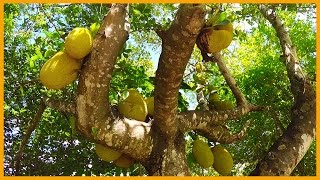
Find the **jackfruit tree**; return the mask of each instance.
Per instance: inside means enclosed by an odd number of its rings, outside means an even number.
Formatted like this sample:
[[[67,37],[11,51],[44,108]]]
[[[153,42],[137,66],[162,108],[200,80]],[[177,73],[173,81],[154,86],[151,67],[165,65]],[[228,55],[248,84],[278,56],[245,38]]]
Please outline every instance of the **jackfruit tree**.
[[[4,4],[4,173],[10,175],[117,176],[169,176],[296,175],[315,175],[315,58],[315,4]]]

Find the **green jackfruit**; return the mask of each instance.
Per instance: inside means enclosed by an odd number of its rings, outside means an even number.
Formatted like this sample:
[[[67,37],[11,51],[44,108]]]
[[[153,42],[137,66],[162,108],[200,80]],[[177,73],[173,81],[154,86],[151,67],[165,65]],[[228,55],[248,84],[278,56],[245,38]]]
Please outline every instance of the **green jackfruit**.
[[[198,139],[193,142],[193,144],[192,153],[194,157],[197,162],[201,167],[206,168],[211,167],[214,162],[214,157],[211,151],[209,146],[203,141],[199,139]]]
[[[235,107],[233,103],[230,101],[215,101],[217,102],[213,102],[213,104],[217,111],[218,110],[229,110],[234,108]]]
[[[219,145],[214,146],[211,150],[215,158],[215,160],[213,164],[213,168],[220,174],[225,176],[230,174],[233,166],[233,159],[231,155],[223,146],[219,144]]]
[[[134,163],[134,159],[133,159],[130,157],[124,154],[122,154],[118,159],[113,162],[116,166],[123,168],[127,168],[131,167]]]

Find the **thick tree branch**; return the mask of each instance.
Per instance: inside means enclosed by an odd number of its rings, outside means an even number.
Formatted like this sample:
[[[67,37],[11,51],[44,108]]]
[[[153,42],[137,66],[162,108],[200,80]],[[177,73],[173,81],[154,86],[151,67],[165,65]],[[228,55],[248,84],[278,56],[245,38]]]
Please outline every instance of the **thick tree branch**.
[[[231,134],[229,129],[225,126],[224,125],[212,126],[204,127],[206,128],[197,131],[199,134],[205,137],[206,137],[212,141],[217,142],[224,144],[228,144],[233,143],[244,138],[246,134],[248,128],[250,124],[249,121],[244,125],[244,126],[241,131],[235,134]]]
[[[294,97],[294,105],[291,112],[292,120],[284,134],[273,144],[268,153],[258,164],[255,170],[250,175],[290,175],[293,170],[303,157],[310,146],[315,136],[316,115],[316,99],[315,92],[310,82],[305,77],[299,64],[299,60],[296,53],[289,36],[280,18],[276,16],[274,11],[270,11],[265,5],[259,5],[259,8],[264,17],[270,22],[276,31],[283,52],[282,59],[286,67],[291,85],[291,90]]]
[[[18,151],[13,159],[11,163],[11,167],[15,170],[15,175],[19,175],[20,168],[21,164],[20,163],[27,143],[30,138],[31,134],[35,129],[38,125],[42,115],[46,107],[45,103],[42,101],[41,101],[38,109],[34,117],[31,121],[28,128],[27,128],[25,132],[19,148]]]
[[[127,20],[127,4],[113,4],[109,12],[105,17],[101,26],[93,42],[93,48],[89,57],[83,66],[80,76],[76,100],[76,106],[77,118],[76,127],[82,134],[93,141],[110,147],[117,150],[128,154],[135,159],[140,160],[147,158],[151,151],[153,142],[151,137],[150,124],[125,118],[119,114],[117,110],[109,107],[109,88],[111,77],[118,54],[128,37],[129,26]]]
[[[178,102],[178,93],[185,69],[190,57],[195,44],[196,38],[204,24],[204,18],[205,12],[203,6],[199,5],[195,6],[190,4],[185,4],[180,6],[175,19],[169,29],[158,33],[162,39],[162,51],[160,56],[158,68],[156,72],[155,87],[155,113],[154,117],[156,126],[159,127],[162,133],[169,138],[174,137],[177,131],[177,126],[176,117]]]
[[[248,113],[252,111],[260,111],[265,109],[265,107],[249,105],[250,106],[247,105],[243,106],[239,106],[231,110],[223,111],[204,111],[198,110],[182,112],[177,116],[180,126],[180,130],[183,132],[187,132],[191,130],[202,130],[207,131],[205,130],[212,131],[207,127],[221,125],[225,123],[226,121],[231,120],[238,119]]]
[[[85,63],[80,74],[77,96],[76,101],[77,113],[80,127],[87,135],[91,130],[92,126],[100,121],[108,121],[107,124],[111,123],[108,117],[110,110],[108,96],[111,77],[117,57],[119,51],[120,51],[128,37],[127,24],[125,19],[127,14],[126,8],[127,4],[114,4],[111,8],[107,15],[106,15],[93,43],[93,48],[89,57]]]
[[[66,102],[61,100],[57,100],[47,97],[43,97],[43,101],[45,104],[45,105],[58,111],[67,113],[76,114],[76,110],[75,103],[73,102]]]

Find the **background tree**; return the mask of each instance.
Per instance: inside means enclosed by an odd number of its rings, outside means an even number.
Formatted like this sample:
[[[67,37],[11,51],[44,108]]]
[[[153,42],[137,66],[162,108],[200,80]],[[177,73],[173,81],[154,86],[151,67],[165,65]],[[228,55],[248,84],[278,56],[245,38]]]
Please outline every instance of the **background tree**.
[[[315,99],[314,94],[315,80],[315,5],[274,5],[270,8],[277,12],[276,16],[282,19],[291,39],[297,54],[294,61],[300,60],[300,68],[307,73],[297,80],[293,80],[292,73],[279,59],[283,59],[288,62],[287,54],[279,28],[267,18],[273,25],[268,24],[256,5],[216,4],[207,6],[222,9],[220,20],[230,19],[234,22],[235,30],[234,40],[229,48],[213,56],[210,62],[203,63],[200,51],[195,45],[195,41],[205,22],[205,14],[210,14],[205,5],[145,4],[116,5],[86,4],[56,4],[52,5],[40,4],[5,4],[5,62],[5,175],[12,175],[206,175],[219,175],[212,168],[204,169],[195,163],[191,153],[192,139],[199,135],[207,138],[209,144],[220,142],[233,154],[235,165],[232,171],[232,175],[248,175],[268,151],[281,135],[292,131],[289,126],[290,122],[302,124],[305,119],[295,120],[298,116],[292,114],[291,107],[301,109],[303,104],[310,104],[303,112],[310,113],[308,121],[315,123]],[[60,91],[49,90],[42,86],[37,79],[41,67],[47,59],[63,48],[65,36],[75,27],[88,27],[94,23],[100,23],[101,27],[95,38],[93,50],[84,63],[78,81]],[[140,122],[125,118],[119,114],[116,108],[120,96],[125,89],[137,89],[147,97],[155,95],[155,111],[154,120],[149,122]],[[110,146],[133,157],[137,163],[129,169],[122,169],[99,159],[95,153],[94,146],[96,142]],[[223,111],[206,110],[203,104],[207,103],[209,85],[219,87],[218,91],[222,99],[235,101],[237,105],[233,110]],[[297,175],[315,175],[315,143],[293,173]],[[290,174],[312,141],[308,141],[300,153],[299,159],[290,167],[288,173],[277,172],[273,175]],[[203,79],[194,78],[196,62],[204,64]],[[77,116],[77,134],[72,132],[69,121],[72,114]],[[153,66],[151,59],[156,59],[159,55],[159,64]],[[105,33],[105,27],[113,29],[109,34]],[[312,139],[314,134],[310,133],[307,138]],[[271,160],[269,168],[275,164]],[[306,133],[306,128],[299,132]],[[88,81],[92,84],[88,85],[84,81]],[[310,130],[315,128],[313,123]],[[199,106],[194,110],[198,102]]]

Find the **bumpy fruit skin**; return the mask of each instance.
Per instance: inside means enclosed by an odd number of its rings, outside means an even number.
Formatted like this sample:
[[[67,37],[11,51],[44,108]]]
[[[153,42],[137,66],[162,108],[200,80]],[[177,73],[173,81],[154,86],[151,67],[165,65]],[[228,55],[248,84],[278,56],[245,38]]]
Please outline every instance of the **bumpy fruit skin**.
[[[226,30],[230,32],[231,33],[233,33],[233,27],[232,23],[228,23],[226,24],[218,25],[214,26],[214,29],[219,30]]]
[[[229,110],[234,108],[234,104],[230,101],[215,101],[217,102],[213,102],[213,104],[217,111],[218,110]]]
[[[197,73],[201,73],[204,69],[204,67],[202,63],[197,63],[195,68]]]
[[[114,150],[110,148],[99,144],[95,144],[96,146],[96,153],[98,156],[100,158],[105,161],[109,162],[114,161],[119,158],[122,154],[123,153]]]
[[[74,28],[68,35],[65,40],[65,50],[68,54],[70,56],[76,59],[81,59],[83,58],[90,53],[93,43],[92,37],[90,32],[88,29],[84,28]]]
[[[113,162],[115,165],[121,168],[127,168],[131,167],[134,163],[134,159],[133,159],[130,157],[124,154],[122,154],[118,159]]]
[[[202,30],[197,39],[197,43],[196,41],[198,47],[202,52],[209,53],[215,53],[220,51],[228,47],[232,41],[233,37],[233,33],[228,31],[229,30],[216,30],[212,27],[210,27]]]
[[[140,121],[144,121],[146,117],[148,112],[147,107],[147,105],[143,97],[138,91],[134,90],[128,90],[129,94],[129,96],[124,100],[120,102],[119,101],[118,108],[120,113],[125,116],[125,117],[134,119]]]
[[[193,142],[193,144],[192,153],[194,157],[197,162],[201,167],[206,168],[211,167],[214,162],[214,157],[211,151],[209,146],[203,141],[199,139],[198,139]]]
[[[224,176],[229,175],[232,169],[233,165],[233,159],[230,153],[223,147],[219,144],[219,145],[214,146],[211,150],[215,158],[215,160],[213,164],[213,168],[219,173]]]
[[[152,116],[154,115],[154,97],[147,97],[149,98],[145,98],[147,99],[145,100],[147,105],[148,114]]]
[[[210,103],[214,103],[220,100],[219,95],[218,93],[211,93],[209,96],[209,101]]]
[[[50,89],[61,89],[71,83],[77,78],[78,74],[78,70],[79,70],[81,66],[81,62],[69,56],[64,52],[63,53],[62,51],[57,53],[43,65],[40,71],[40,80],[44,86],[45,86]]]

